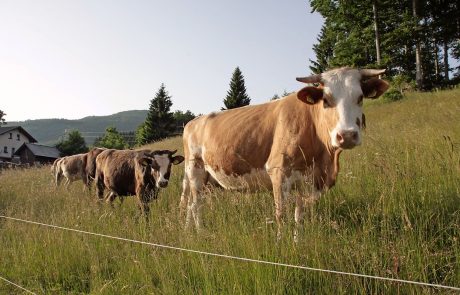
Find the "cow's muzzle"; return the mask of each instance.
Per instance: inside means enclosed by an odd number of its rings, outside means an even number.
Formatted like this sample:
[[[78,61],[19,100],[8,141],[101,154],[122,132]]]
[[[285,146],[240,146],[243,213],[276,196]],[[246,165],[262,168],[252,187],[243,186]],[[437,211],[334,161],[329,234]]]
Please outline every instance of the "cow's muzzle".
[[[336,136],[336,140],[340,148],[345,149],[350,149],[360,144],[359,135],[358,131],[341,131],[343,132],[338,132]]]
[[[168,181],[166,180],[162,180],[164,181],[160,181],[158,184],[159,187],[163,188],[167,187],[168,183]]]

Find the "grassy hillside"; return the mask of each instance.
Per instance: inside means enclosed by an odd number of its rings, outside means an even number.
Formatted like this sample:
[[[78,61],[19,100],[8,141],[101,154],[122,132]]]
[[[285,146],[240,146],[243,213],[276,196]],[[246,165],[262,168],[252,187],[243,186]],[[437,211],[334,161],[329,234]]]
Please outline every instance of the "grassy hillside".
[[[89,145],[93,143],[95,139],[95,135],[99,136],[101,134],[89,133],[87,132],[104,132],[107,127],[112,126],[116,127],[120,131],[135,131],[140,124],[145,120],[147,114],[147,110],[134,110],[130,111],[126,111],[107,116],[91,116],[76,120],[58,119],[49,119],[29,120],[17,122],[7,122],[10,126],[19,125],[26,129],[29,133],[41,143],[46,144],[54,144],[65,134],[65,130],[79,130],[85,138],[86,143]]]
[[[343,153],[338,183],[309,211],[298,246],[293,244],[293,201],[288,203],[287,222],[282,240],[276,243],[273,199],[270,192],[263,191],[253,194],[230,192],[214,189],[207,192],[204,213],[205,231],[201,233],[183,231],[184,218],[178,210],[183,165],[174,168],[170,186],[160,193],[160,198],[151,204],[150,223],[140,219],[133,198],[112,207],[97,203],[93,194],[82,192],[82,183],[74,183],[69,190],[52,188],[49,168],[12,171],[3,171],[0,175],[0,214],[127,238],[204,251],[305,266],[441,284],[460,287],[460,90],[433,93],[413,94],[403,101],[391,103],[372,102],[365,105],[368,128],[364,135],[362,146]],[[428,294],[449,292],[432,288],[257,264],[181,252],[58,230],[0,219],[0,275],[40,294],[347,294]],[[151,146],[155,148],[181,148],[181,138],[173,138]],[[0,294],[23,294],[16,287],[0,282]]]

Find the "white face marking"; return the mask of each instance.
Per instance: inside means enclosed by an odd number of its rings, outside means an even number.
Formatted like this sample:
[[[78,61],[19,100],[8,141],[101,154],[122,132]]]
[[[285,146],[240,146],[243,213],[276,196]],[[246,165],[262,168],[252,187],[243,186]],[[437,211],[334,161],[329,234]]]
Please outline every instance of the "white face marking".
[[[356,132],[356,137],[353,146],[361,143],[360,129],[357,123],[357,119],[361,120],[362,116],[362,106],[358,102],[359,98],[363,95],[361,87],[361,75],[357,69],[338,69],[323,73],[322,80],[324,83],[324,93],[328,96],[333,98],[333,103],[338,114],[338,121],[336,126],[330,130],[331,141],[334,147],[340,147],[340,143],[338,141],[338,134],[342,135],[348,132]]]
[[[152,167],[152,171],[155,176],[156,184],[159,188],[161,183],[168,183],[169,179],[165,178],[166,174],[170,171],[170,167],[171,163],[168,154],[164,154],[160,155],[154,155],[155,160],[159,166],[160,167],[158,171],[155,171]]]

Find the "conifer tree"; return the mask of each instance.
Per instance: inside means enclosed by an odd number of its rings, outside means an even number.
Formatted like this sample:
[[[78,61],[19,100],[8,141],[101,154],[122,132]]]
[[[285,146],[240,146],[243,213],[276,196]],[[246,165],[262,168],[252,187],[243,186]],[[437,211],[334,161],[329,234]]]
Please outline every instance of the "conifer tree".
[[[145,121],[142,126],[138,128],[136,139],[139,145],[145,144],[165,138],[171,134],[174,130],[175,126],[173,114],[170,110],[172,103],[171,98],[165,88],[164,84],[161,85],[155,96],[150,102],[149,110]]]
[[[0,126],[5,124],[5,125],[7,124],[4,117],[7,115],[2,111],[0,109]]]
[[[317,42],[313,47],[316,56],[315,60],[310,60],[312,72],[319,73],[331,68],[345,66],[386,68],[388,77],[403,75],[417,82],[417,89],[428,90],[432,88],[455,83],[449,76],[450,66],[449,59],[460,60],[460,47],[458,42],[460,34],[460,7],[456,1],[442,0],[373,0],[351,1],[321,0],[309,0],[312,11],[320,13],[325,21]]]
[[[225,107],[222,108],[222,110],[231,109],[249,105],[250,101],[250,97],[247,95],[246,90],[244,79],[241,71],[238,66],[234,71],[232,77],[230,84],[230,88],[225,99],[224,98],[224,103]]]

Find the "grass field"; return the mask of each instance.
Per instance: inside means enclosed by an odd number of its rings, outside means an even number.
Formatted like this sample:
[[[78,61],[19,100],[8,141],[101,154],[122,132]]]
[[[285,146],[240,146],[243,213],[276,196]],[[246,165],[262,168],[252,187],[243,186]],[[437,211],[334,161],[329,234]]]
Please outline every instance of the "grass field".
[[[117,201],[114,208],[96,202],[94,194],[83,192],[81,183],[73,183],[69,191],[52,187],[52,178],[48,167],[25,170],[2,171],[0,175],[0,214],[104,234],[197,250],[284,263],[440,284],[460,287],[460,89],[433,93],[411,94],[402,101],[390,103],[375,101],[365,104],[367,126],[362,146],[342,153],[338,183],[308,212],[299,243],[293,244],[293,202],[289,202],[283,238],[276,243],[276,226],[268,221],[274,220],[274,206],[271,193],[266,191],[251,194],[213,190],[209,191],[204,210],[205,231],[201,233],[183,231],[184,217],[180,217],[179,205],[183,164],[175,167],[169,187],[161,192],[158,200],[152,203],[149,224],[140,218],[133,198],[128,198],[121,207]],[[38,294],[342,294],[426,294],[455,292],[426,287],[257,264],[170,250],[32,225],[0,218],[0,275]],[[151,146],[157,148],[182,149],[180,138],[174,138]],[[24,294],[20,289],[0,281],[0,294]]]

